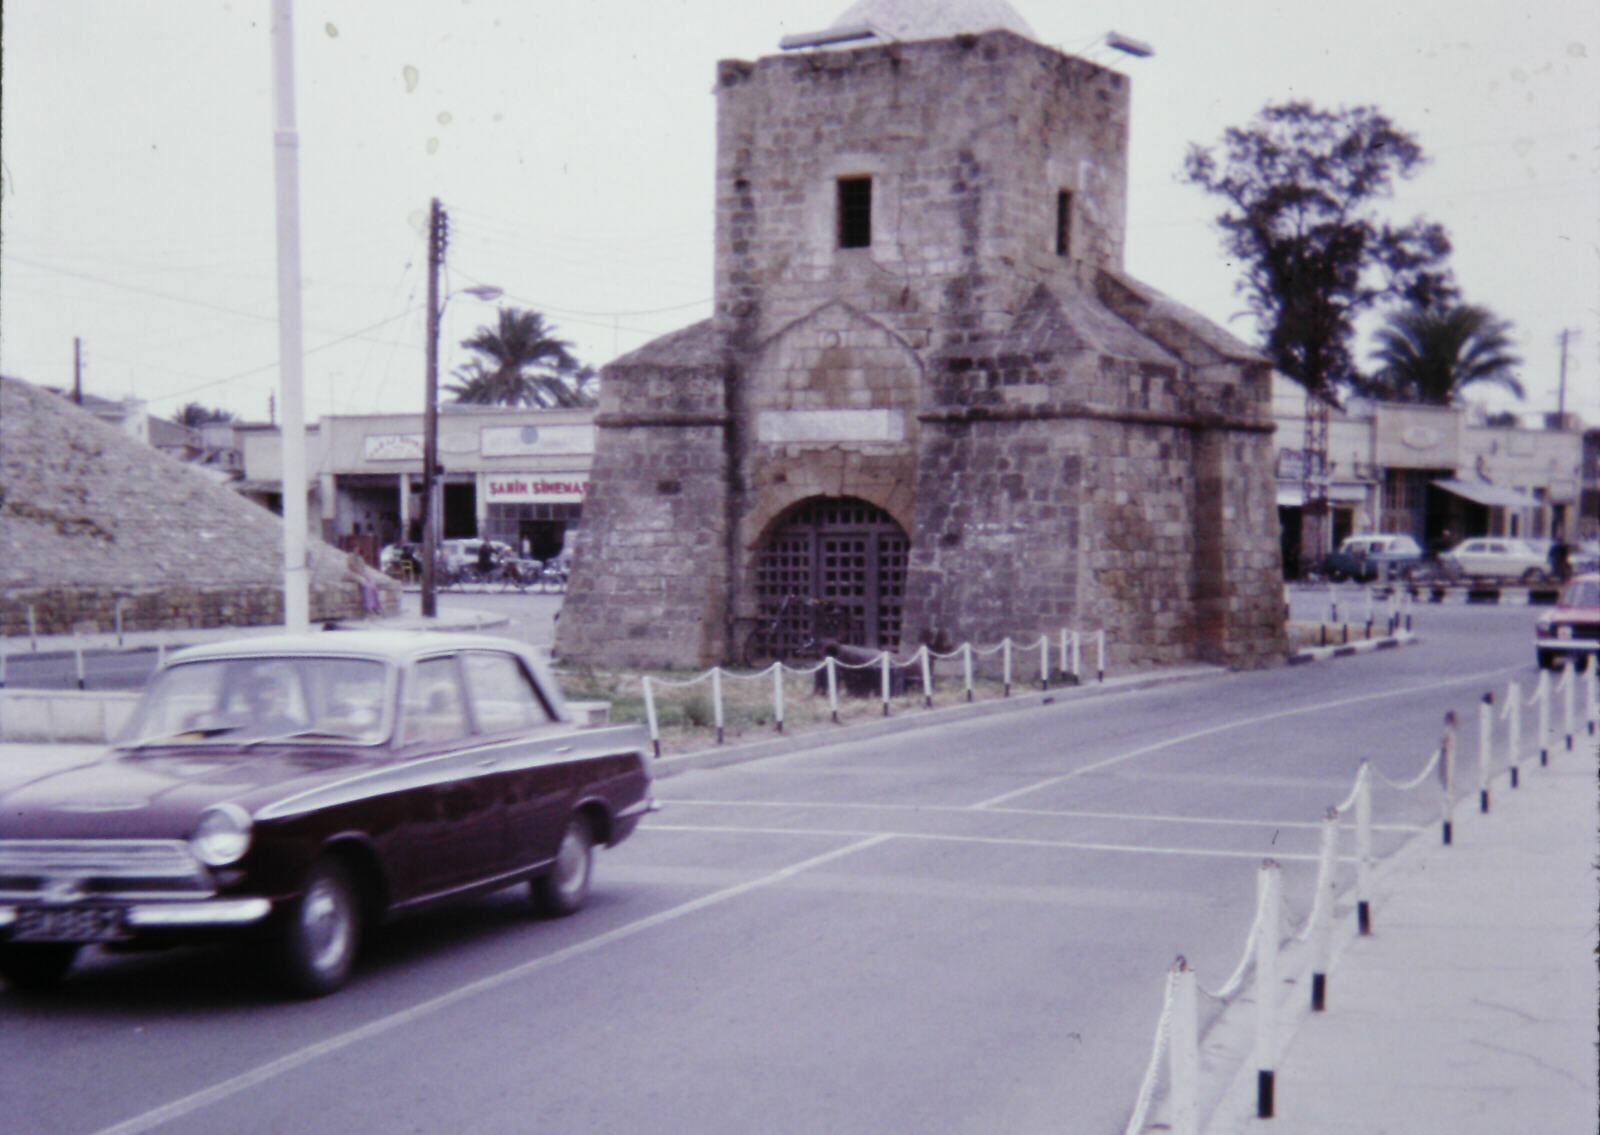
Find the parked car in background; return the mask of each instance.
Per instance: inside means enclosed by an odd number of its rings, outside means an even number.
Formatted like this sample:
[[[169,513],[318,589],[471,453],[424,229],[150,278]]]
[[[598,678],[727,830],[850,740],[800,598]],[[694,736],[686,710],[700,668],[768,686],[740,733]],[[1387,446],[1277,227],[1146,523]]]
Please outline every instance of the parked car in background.
[[[1542,582],[1548,578],[1548,559],[1537,549],[1519,538],[1484,537],[1465,540],[1439,556],[1441,571],[1449,577],[1475,579],[1515,580],[1526,583]]]
[[[1570,579],[1561,591],[1556,607],[1542,614],[1536,624],[1536,658],[1540,668],[1549,669],[1564,660],[1583,671],[1600,649],[1600,573],[1590,573]]]
[[[1412,537],[1405,535],[1383,535],[1368,534],[1347,537],[1336,550],[1324,558],[1321,571],[1326,578],[1336,581],[1347,579],[1366,581],[1399,578],[1423,559],[1423,550]]]
[[[63,978],[84,946],[137,947],[241,936],[261,942],[282,985],[297,995],[325,995],[345,983],[363,937],[386,920],[443,902],[527,882],[538,909],[555,916],[575,912],[588,896],[594,847],[616,845],[653,806],[646,731],[640,726],[579,727],[551,677],[523,644],[489,637],[418,632],[351,632],[263,637],[178,651],[151,678],[119,744],[101,758],[0,787],[0,973],[13,987],[49,985]]]

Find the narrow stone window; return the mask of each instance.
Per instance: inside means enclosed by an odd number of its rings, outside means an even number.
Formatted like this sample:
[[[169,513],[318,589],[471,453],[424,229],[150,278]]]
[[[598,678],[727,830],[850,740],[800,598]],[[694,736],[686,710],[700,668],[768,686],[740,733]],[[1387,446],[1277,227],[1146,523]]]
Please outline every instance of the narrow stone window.
[[[1071,252],[1072,197],[1071,191],[1061,190],[1057,196],[1056,225],[1056,253],[1064,257],[1070,256]]]
[[[838,239],[840,248],[865,248],[871,245],[871,221],[872,179],[868,177],[851,177],[838,179]]]

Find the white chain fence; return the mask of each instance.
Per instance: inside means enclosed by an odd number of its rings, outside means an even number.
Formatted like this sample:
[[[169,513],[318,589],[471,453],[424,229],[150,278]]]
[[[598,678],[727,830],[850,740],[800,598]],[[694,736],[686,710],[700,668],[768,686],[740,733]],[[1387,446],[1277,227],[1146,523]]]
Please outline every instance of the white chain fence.
[[[1452,810],[1455,800],[1456,714],[1446,713],[1441,741],[1415,776],[1396,782],[1363,759],[1348,797],[1325,813],[1310,913],[1298,930],[1284,926],[1281,866],[1268,858],[1259,869],[1256,907],[1238,965],[1215,990],[1202,986],[1182,956],[1169,971],[1162,1011],[1157,1023],[1150,1058],[1125,1130],[1127,1135],[1145,1132],[1159,1080],[1163,1053],[1168,1057],[1168,1121],[1164,1128],[1178,1135],[1196,1135],[1198,1128],[1198,1015],[1192,990],[1222,1003],[1234,998],[1253,970],[1257,995],[1253,1058],[1257,1069],[1257,1118],[1273,1116],[1278,1023],[1276,999],[1267,992],[1277,988],[1278,953],[1287,942],[1311,943],[1311,1010],[1324,1011],[1333,950],[1339,833],[1343,819],[1353,816],[1358,934],[1371,933],[1370,895],[1372,868],[1372,790],[1375,782],[1398,792],[1411,792],[1438,774],[1443,844],[1453,842]],[[1551,704],[1559,694],[1563,708],[1565,748],[1570,752],[1581,726],[1592,736],[1600,726],[1600,666],[1591,666],[1585,678],[1569,666],[1556,683],[1542,670],[1535,691],[1524,699],[1518,682],[1510,682],[1497,720],[1509,723],[1497,757],[1492,694],[1480,702],[1478,787],[1481,811],[1490,811],[1489,784],[1492,773],[1503,768],[1515,789],[1522,761],[1537,747],[1541,764],[1547,764],[1552,743]],[[1540,712],[1531,744],[1521,725],[1521,709],[1536,706]],[[1578,684],[1585,688],[1585,712],[1581,719],[1576,710]]]

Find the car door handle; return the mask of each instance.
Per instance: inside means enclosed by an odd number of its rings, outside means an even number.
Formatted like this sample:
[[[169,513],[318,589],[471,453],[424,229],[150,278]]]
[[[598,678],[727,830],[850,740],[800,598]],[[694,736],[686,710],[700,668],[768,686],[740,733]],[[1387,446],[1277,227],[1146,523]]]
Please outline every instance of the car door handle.
[[[569,745],[553,748],[553,752],[560,754],[571,753],[573,750],[575,746]]]
[[[481,759],[477,762],[477,767],[482,768],[491,768],[499,764],[499,757],[489,757]]]

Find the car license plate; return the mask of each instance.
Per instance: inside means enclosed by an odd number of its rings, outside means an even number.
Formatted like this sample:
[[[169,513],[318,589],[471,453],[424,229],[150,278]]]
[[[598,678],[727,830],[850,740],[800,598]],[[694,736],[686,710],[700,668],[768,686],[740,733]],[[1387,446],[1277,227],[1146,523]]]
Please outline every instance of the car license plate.
[[[99,906],[67,907],[25,907],[18,909],[10,937],[12,941],[100,942],[120,939],[126,936],[123,926],[123,913],[120,908]]]

